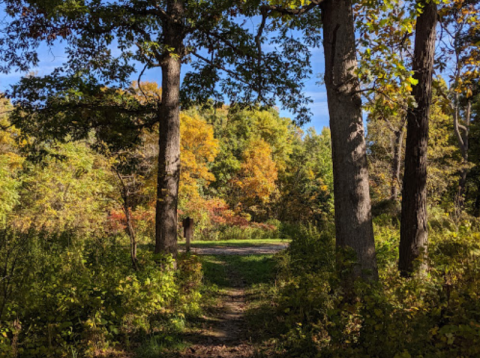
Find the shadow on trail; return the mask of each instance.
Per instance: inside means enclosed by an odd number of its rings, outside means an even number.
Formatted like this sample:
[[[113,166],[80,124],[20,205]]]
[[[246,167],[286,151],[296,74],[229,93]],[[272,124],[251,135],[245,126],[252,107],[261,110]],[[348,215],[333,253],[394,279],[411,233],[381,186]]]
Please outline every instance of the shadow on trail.
[[[217,306],[209,307],[206,314],[199,320],[195,324],[197,328],[185,335],[184,339],[193,344],[183,352],[178,353],[177,357],[199,358],[208,357],[233,358],[258,357],[257,353],[252,342],[256,340],[245,319],[245,312],[247,308],[247,300],[250,301],[250,297],[246,294],[253,285],[266,284],[273,282],[275,262],[272,255],[254,255],[244,256],[222,255],[201,256],[204,272],[205,287],[216,287]]]
[[[215,266],[215,262],[223,262],[224,264],[223,270],[227,276],[231,276],[233,274],[241,278],[243,285],[248,287],[253,285],[270,283],[274,280],[275,274],[275,261],[272,255],[264,254],[259,255],[238,256],[230,255],[204,256],[202,259],[205,269],[204,273],[205,279],[216,284],[220,287],[227,287],[231,284],[230,280],[223,281],[218,279],[217,273],[221,272],[222,268]]]

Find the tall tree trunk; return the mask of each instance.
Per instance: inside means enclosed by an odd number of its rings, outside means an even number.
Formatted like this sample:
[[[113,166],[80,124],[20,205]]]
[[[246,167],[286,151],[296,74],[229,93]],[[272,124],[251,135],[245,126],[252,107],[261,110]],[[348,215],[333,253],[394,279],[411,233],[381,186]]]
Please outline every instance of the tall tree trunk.
[[[414,260],[426,254],[428,238],[426,190],[427,178],[427,153],[429,122],[429,116],[432,93],[432,78],[434,58],[437,15],[437,6],[433,0],[428,2],[419,0],[416,4],[424,6],[422,11],[417,20],[413,64],[414,78],[418,80],[418,84],[414,87],[412,92],[417,104],[417,108],[410,108],[407,115],[407,134],[405,160],[405,169],[403,181],[403,192],[401,222],[401,233],[399,255],[399,270],[404,277],[412,274],[414,270]],[[422,268],[426,268],[424,263]]]
[[[347,281],[359,277],[376,280],[378,276],[376,261],[369,189],[369,179],[367,166],[366,147],[363,124],[359,80],[355,73],[357,66],[355,38],[351,0],[327,0],[322,5],[322,13],[324,34],[325,76],[331,129],[334,184],[334,196],[337,252],[341,253],[345,249],[352,248],[356,256],[357,263]],[[343,266],[340,254],[339,256],[339,268]]]
[[[400,183],[400,178],[401,164],[403,141],[405,131],[403,126],[394,132],[393,148],[392,149],[393,153],[393,157],[391,171],[391,200],[396,201],[398,197],[398,190]]]
[[[173,48],[173,52],[166,55],[161,64],[162,74],[162,103],[160,111],[159,130],[159,147],[157,193],[156,214],[156,238],[155,253],[162,253],[171,254],[176,258],[177,250],[177,212],[180,169],[180,82],[181,60],[184,50],[184,38],[182,25],[184,12],[183,0],[168,0],[167,5],[167,12],[171,18],[164,27],[164,40],[166,45]]]

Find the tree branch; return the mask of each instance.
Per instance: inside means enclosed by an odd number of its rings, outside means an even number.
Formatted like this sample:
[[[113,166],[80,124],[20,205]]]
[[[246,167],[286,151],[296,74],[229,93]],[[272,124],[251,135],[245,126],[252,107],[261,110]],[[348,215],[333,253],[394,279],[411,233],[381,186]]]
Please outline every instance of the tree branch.
[[[257,35],[255,36],[255,40],[257,47],[258,52],[257,65],[257,69],[259,73],[259,78],[261,79],[262,78],[261,74],[262,68],[261,64],[262,56],[262,46],[261,39],[268,15],[268,11],[262,11],[262,20],[260,25],[258,29]],[[260,98],[262,95],[262,85],[260,82],[259,94]]]
[[[457,138],[462,155],[463,157],[466,150],[464,140],[462,135],[460,131],[459,116],[459,104],[458,93],[455,93],[455,97],[454,101],[455,103],[454,116],[453,114],[454,120],[454,128],[455,134]]]
[[[214,66],[214,67],[223,71],[224,71],[229,74],[237,80],[247,85],[251,85],[248,82],[243,80],[238,74],[233,71],[228,69],[221,65],[216,63],[213,61],[209,60],[195,52],[190,53],[194,56],[210,65]]]
[[[305,6],[295,9],[286,8],[279,5],[264,5],[260,6],[260,10],[263,12],[265,11],[268,15],[274,13],[280,14],[283,15],[301,15],[311,10],[325,1],[323,0],[311,0],[310,4],[306,6]]]

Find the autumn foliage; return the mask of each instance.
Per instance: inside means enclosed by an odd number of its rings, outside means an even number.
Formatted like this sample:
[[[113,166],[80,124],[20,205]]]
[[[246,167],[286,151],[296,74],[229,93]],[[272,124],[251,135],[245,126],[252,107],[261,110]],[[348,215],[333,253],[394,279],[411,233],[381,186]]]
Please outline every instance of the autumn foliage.
[[[247,149],[243,154],[243,161],[240,172],[237,177],[233,179],[233,184],[238,187],[240,202],[249,202],[258,199],[262,202],[268,202],[276,187],[276,182],[278,175],[276,165],[272,158],[272,154],[271,149],[267,143],[262,139],[258,139],[250,142]]]

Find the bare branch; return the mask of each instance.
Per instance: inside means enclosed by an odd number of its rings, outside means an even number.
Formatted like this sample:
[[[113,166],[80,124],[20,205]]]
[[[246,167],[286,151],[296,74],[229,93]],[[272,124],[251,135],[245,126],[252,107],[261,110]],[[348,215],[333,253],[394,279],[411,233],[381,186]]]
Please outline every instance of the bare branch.
[[[140,90],[146,101],[148,101],[148,98],[143,89],[141,83],[141,78],[143,75],[145,71],[148,66],[148,63],[147,63],[142,70],[139,75],[137,82],[138,87]]]

